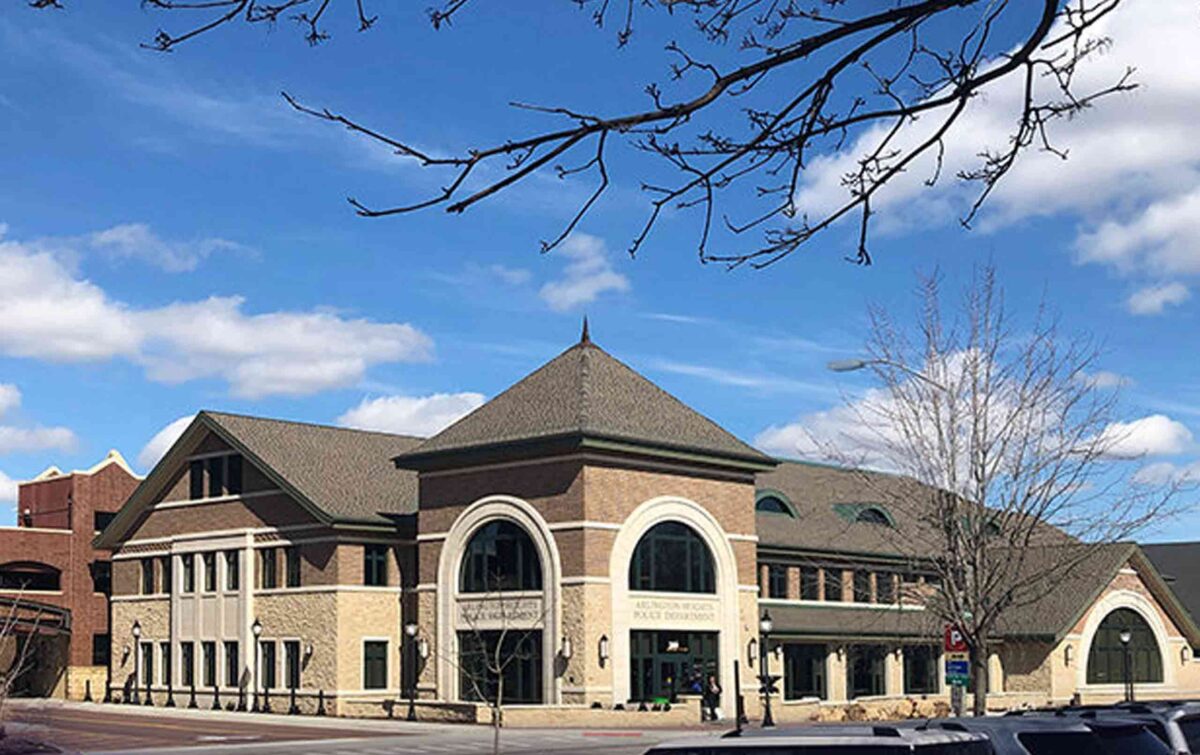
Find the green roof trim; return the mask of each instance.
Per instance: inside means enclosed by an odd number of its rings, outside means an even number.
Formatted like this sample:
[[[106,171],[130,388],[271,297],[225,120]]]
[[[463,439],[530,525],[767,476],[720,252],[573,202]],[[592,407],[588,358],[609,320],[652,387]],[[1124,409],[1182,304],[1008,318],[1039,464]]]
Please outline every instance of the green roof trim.
[[[799,518],[797,508],[786,494],[778,490],[770,488],[764,488],[756,491],[755,500],[755,509],[756,513],[762,513],[777,516],[787,516],[794,519]],[[763,499],[773,498],[777,499],[784,505],[787,510],[786,512],[779,512],[767,510],[759,510],[758,505]]]
[[[864,521],[860,518],[866,512],[878,512],[887,522],[889,527],[896,528],[896,522],[890,511],[882,504],[865,502],[863,503],[838,503],[832,504],[833,510],[842,518],[848,522],[854,523]]]

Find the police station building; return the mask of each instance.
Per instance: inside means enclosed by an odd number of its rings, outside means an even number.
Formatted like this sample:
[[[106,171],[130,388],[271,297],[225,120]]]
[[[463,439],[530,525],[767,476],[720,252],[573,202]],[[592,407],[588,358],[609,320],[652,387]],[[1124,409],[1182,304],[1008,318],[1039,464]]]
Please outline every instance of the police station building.
[[[466,417],[429,439],[202,411],[96,541],[113,552],[111,680],[116,697],[204,707],[265,705],[335,715],[401,715],[411,694],[420,718],[471,718],[499,684],[490,661],[503,660],[503,699],[511,714],[547,723],[631,714],[674,698],[673,715],[697,714],[689,693],[710,674],[719,681],[726,715],[735,707],[735,663],[750,716],[758,716],[762,650],[780,682],[774,713],[779,720],[904,714],[945,704],[940,623],[925,613],[917,595],[938,585],[919,559],[896,549],[910,523],[867,491],[861,472],[770,458],[679,401],[593,343],[585,333],[581,340]],[[1123,630],[1129,632],[1140,696],[1200,693],[1200,666],[1192,657],[1200,631],[1136,544],[1109,545],[1047,601],[1014,614],[990,659],[993,706],[1120,696]],[[765,610],[774,624],[764,649],[759,624]],[[916,484],[881,475],[879,484]]]

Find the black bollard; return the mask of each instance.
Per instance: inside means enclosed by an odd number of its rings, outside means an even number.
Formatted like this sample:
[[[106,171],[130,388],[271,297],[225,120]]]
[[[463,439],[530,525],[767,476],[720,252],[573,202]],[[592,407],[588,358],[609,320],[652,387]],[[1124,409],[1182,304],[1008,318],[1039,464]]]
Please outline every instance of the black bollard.
[[[103,701],[105,703],[113,703],[111,681],[106,678],[105,687],[105,695]]]
[[[269,687],[264,687],[263,692],[263,701],[261,710],[265,713],[271,713],[272,711],[270,705],[270,691]]]
[[[297,715],[299,711],[296,698],[296,690],[295,686],[292,686],[290,692],[290,705],[288,711],[287,710],[288,715]]]
[[[190,688],[189,701],[187,707],[189,709],[197,709],[198,707],[195,691],[195,684],[193,679],[190,683]]]
[[[239,686],[238,691],[238,699],[236,707],[236,710],[240,712],[245,712],[247,709],[245,699],[245,692],[244,687]]]
[[[151,683],[149,677],[146,681],[146,685],[145,698],[144,705],[148,707],[153,706],[152,696],[151,691]]]
[[[214,685],[213,690],[213,695],[212,710],[221,710],[220,700],[219,695],[219,685]]]
[[[169,708],[177,707],[173,697],[173,687],[172,680],[168,678],[167,691],[167,698],[164,707]]]
[[[316,713],[317,716],[325,716],[326,712],[324,698],[323,689],[320,689],[318,693],[318,707]]]
[[[91,680],[87,679],[85,682],[85,694],[83,700],[85,702],[94,702],[92,695],[91,686]]]

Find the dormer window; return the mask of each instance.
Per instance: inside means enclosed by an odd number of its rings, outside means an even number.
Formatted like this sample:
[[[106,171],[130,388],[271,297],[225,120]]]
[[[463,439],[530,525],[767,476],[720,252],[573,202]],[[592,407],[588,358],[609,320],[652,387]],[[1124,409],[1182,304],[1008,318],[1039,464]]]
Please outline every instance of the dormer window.
[[[892,521],[884,511],[877,507],[867,507],[858,512],[856,519],[857,522],[888,526],[892,526]]]
[[[791,518],[795,518],[796,514],[790,503],[781,495],[774,492],[761,492],[757,498],[755,508],[756,512],[763,513],[777,514]]]

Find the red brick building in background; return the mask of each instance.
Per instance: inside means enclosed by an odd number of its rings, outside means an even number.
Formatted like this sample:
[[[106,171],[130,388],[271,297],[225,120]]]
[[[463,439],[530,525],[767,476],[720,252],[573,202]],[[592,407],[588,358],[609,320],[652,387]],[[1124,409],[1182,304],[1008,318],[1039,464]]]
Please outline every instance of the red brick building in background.
[[[95,699],[103,697],[110,651],[108,596],[111,592],[111,565],[108,552],[93,549],[92,540],[108,523],[143,479],[133,472],[119,452],[114,450],[89,470],[67,472],[51,467],[30,481],[18,484],[17,527],[0,527],[0,601],[20,600],[21,612],[27,619],[18,635],[18,642],[37,642],[27,655],[28,670],[17,682],[16,694],[83,699],[89,686]],[[0,662],[12,663],[15,645],[0,655]]]

